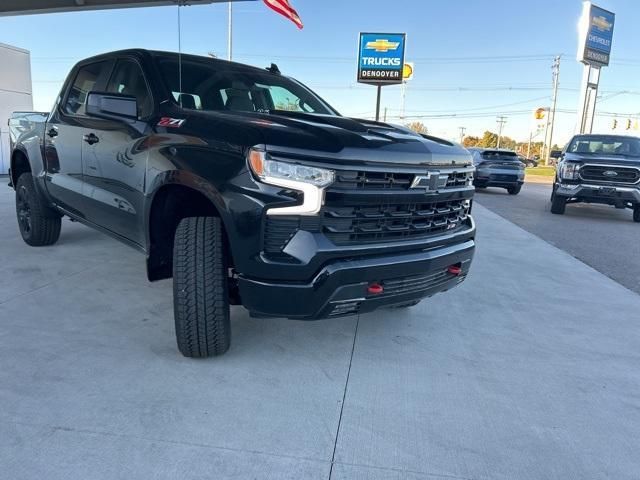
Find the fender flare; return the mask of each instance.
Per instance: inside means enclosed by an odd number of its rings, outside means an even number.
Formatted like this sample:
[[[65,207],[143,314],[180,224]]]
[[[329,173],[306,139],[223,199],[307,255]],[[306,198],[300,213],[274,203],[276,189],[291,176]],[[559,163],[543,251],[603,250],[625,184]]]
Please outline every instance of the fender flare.
[[[157,194],[164,187],[171,185],[186,187],[196,192],[201,194],[209,200],[218,213],[225,228],[229,225],[230,220],[226,205],[222,196],[216,188],[210,182],[199,176],[189,171],[183,170],[169,170],[160,174],[153,180],[153,184],[145,206],[144,221],[146,245],[147,254],[149,253],[151,244],[150,233],[150,219],[152,208]]]

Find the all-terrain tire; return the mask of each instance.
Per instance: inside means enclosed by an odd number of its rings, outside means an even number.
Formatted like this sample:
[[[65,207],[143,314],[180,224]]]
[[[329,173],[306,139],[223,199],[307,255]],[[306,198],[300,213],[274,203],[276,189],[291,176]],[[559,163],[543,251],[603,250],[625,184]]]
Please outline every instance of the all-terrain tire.
[[[517,185],[517,186],[507,188],[508,194],[511,195],[517,195],[520,193],[521,189],[521,185]]]
[[[561,215],[565,214],[566,204],[566,198],[555,194],[553,194],[551,204],[551,213]]]
[[[179,224],[176,231],[173,256],[173,276],[175,325],[178,348],[185,357],[205,358],[224,354],[230,347],[231,337],[228,281],[225,262],[223,232],[220,219],[213,217],[184,218]]]
[[[59,238],[61,229],[61,215],[48,205],[46,201],[36,187],[31,172],[21,174],[16,184],[16,213],[20,232],[23,239],[29,246],[46,246],[55,244]]]
[[[633,221],[639,223],[640,223],[640,204],[636,204],[638,205],[634,205],[633,214]]]

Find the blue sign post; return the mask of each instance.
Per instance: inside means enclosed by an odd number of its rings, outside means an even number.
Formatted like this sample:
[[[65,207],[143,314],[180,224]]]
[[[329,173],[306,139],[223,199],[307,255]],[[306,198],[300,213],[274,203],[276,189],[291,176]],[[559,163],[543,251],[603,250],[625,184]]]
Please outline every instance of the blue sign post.
[[[376,120],[379,121],[380,111],[381,87],[387,85],[401,84],[403,80],[403,71],[405,55],[406,34],[400,33],[393,34],[387,33],[361,33],[359,43],[358,66],[357,78],[358,82],[377,86]]]
[[[581,58],[582,62],[598,66],[609,66],[615,20],[615,14],[611,12],[594,5],[590,5],[590,9],[585,19],[588,19],[588,26],[586,30]]]
[[[578,114],[577,133],[584,134],[592,131],[601,71],[602,67],[609,66],[615,21],[615,14],[597,6],[588,1],[583,2],[583,11],[579,26],[579,47],[577,59],[584,64],[583,76]]]

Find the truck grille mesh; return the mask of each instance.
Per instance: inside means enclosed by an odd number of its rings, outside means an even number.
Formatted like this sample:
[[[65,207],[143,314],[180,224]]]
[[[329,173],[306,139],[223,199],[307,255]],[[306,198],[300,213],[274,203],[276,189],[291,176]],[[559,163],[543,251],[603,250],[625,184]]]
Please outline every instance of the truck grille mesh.
[[[330,187],[334,190],[409,190],[416,175],[415,173],[371,172],[373,171],[339,171],[336,176],[336,182]],[[472,181],[473,172],[464,170],[462,171],[455,171],[448,173],[448,178],[445,188],[453,188],[462,187],[467,185]]]
[[[322,234],[336,245],[352,245],[426,238],[445,233],[451,233],[465,225],[471,206],[473,169],[465,168],[436,171],[441,180],[437,190],[427,193],[426,189],[410,188],[417,175],[421,176],[427,173],[400,173],[373,171],[338,171],[334,182],[326,193],[325,204],[318,216],[265,216],[263,231],[263,251],[268,257],[281,262],[296,261],[284,252],[287,245],[299,230]]]
[[[389,204],[385,205],[360,207],[325,207],[322,227],[325,234],[334,244],[341,245],[398,240],[409,237],[427,237],[457,229],[467,217],[469,210],[468,203],[463,200],[447,201],[448,202],[428,203]]]
[[[613,166],[593,165],[585,165],[580,170],[580,175],[584,181],[590,181],[627,184],[634,184],[640,181],[640,170],[633,168]],[[605,174],[605,173],[612,172],[614,173]]]

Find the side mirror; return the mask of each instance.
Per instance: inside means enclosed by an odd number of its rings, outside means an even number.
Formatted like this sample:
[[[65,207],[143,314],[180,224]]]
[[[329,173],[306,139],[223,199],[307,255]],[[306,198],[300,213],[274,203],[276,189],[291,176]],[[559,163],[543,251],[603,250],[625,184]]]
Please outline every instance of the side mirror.
[[[127,95],[111,93],[90,92],[87,97],[86,104],[86,115],[94,117],[118,121],[133,122],[138,120],[137,105],[136,97]]]
[[[549,158],[560,159],[562,156],[562,151],[560,150],[552,150],[549,155],[551,157]]]

